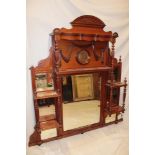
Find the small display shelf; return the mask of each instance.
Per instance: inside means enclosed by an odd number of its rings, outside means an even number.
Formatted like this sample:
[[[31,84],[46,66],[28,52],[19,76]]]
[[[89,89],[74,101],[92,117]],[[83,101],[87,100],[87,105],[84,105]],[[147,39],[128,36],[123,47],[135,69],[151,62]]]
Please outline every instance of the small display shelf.
[[[106,85],[107,86],[114,88],[119,87],[123,87],[128,85],[124,82],[122,82],[114,81],[112,84],[110,80],[109,79]]]
[[[124,113],[125,109],[125,103],[126,93],[127,81],[125,77],[124,82],[116,81],[112,80],[108,80],[106,84],[106,87],[107,85],[110,89],[109,95],[107,96],[109,96],[106,106],[105,110],[106,114],[110,114],[109,115],[116,113],[116,120],[117,122],[117,118],[118,114],[123,113]],[[123,87],[124,88],[123,93],[123,104],[121,105],[119,105],[120,92],[120,87]],[[114,92],[115,88],[119,90],[118,91],[119,93],[117,94],[116,95],[116,99],[114,99]],[[113,75],[113,72],[112,73]]]
[[[36,92],[35,97],[35,99],[39,99],[52,98],[58,97],[60,95],[55,91],[43,91],[41,92]]]
[[[123,107],[122,107],[118,105],[119,106],[111,106],[111,111],[110,109],[111,113],[111,114],[116,113],[120,113],[124,111]],[[108,113],[110,111],[108,109],[104,109],[106,110],[104,111]]]
[[[37,87],[36,92],[40,92],[51,91],[53,90],[52,87],[47,87],[43,88],[38,88]]]
[[[41,122],[40,124],[40,128],[42,131],[54,128],[59,128],[59,123],[55,120],[51,120],[49,121]]]
[[[51,115],[44,115],[39,117],[40,127],[40,128],[42,131],[50,129],[57,128],[59,127],[59,124],[56,120],[56,118],[54,114],[49,114]]]
[[[51,115],[47,115],[41,116],[39,118],[39,122],[43,122],[53,120],[56,118],[54,114],[49,114]]]

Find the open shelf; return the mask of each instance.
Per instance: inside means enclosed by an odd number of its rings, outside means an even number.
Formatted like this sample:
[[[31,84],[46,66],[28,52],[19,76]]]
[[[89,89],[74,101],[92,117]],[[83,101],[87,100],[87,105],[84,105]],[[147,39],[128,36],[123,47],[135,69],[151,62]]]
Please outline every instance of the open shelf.
[[[123,112],[123,107],[119,106],[113,106],[111,109],[112,112],[119,112],[117,113],[122,112]]]
[[[51,114],[49,115],[40,116],[39,118],[39,122],[44,122],[48,121],[53,120],[56,118],[54,114]]]
[[[49,91],[53,91],[53,88],[51,87],[46,87],[44,88],[38,88],[37,87],[36,92],[42,92]]]
[[[107,71],[112,69],[113,68],[108,66],[104,66],[102,67],[98,67],[92,68],[94,67],[90,68],[83,68],[81,71],[81,68],[77,69],[79,68],[72,69],[61,70],[57,73],[60,75],[72,74],[72,75],[80,73],[80,74],[85,73],[83,74],[89,73],[93,73],[101,71]],[[67,72],[65,71],[67,70]]]
[[[111,114],[123,112],[124,111],[123,107],[119,106],[112,106],[111,109],[111,113],[108,109],[105,109],[106,114],[108,114],[110,112]]]
[[[40,129],[43,130],[41,131],[50,129],[54,128],[58,128],[59,127],[59,123],[55,120],[48,120],[50,121],[42,122],[40,124]]]
[[[54,98],[60,96],[56,91],[44,91],[42,92],[37,92],[35,96],[35,99],[41,99],[50,98]]]
[[[111,83],[110,79],[107,84],[105,85],[113,88],[120,87],[127,86],[127,84],[123,82],[119,82],[115,81],[112,83]]]

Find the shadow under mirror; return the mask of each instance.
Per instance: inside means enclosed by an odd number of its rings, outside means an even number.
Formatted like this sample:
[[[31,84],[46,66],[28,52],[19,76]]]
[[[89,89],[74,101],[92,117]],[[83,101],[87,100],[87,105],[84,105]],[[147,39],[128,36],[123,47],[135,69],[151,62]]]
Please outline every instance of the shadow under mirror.
[[[100,87],[101,89],[100,82],[100,78],[98,73],[94,73],[92,74],[84,74],[67,76],[63,76],[62,80],[62,84],[63,104],[63,117],[64,131],[93,124],[99,122],[100,114]]]

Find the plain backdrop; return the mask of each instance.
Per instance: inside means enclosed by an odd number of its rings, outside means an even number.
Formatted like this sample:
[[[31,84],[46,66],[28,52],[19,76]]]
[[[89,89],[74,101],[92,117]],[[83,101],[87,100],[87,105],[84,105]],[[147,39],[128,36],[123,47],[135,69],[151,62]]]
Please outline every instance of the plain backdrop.
[[[27,64],[26,68],[27,80],[26,99],[27,97],[26,104],[26,114],[27,112],[26,119],[26,129],[27,135],[26,137],[28,142],[30,134],[32,134],[35,123],[33,101],[32,95],[31,78],[30,71],[29,69],[32,65],[35,66],[37,65],[38,61],[47,57],[49,53],[49,49],[51,45],[51,40],[49,35],[55,27],[62,28],[60,27],[71,28],[70,22],[79,16],[84,15],[93,15],[103,20],[106,25],[105,30],[108,31],[116,32],[119,34],[119,38],[117,39],[115,57],[118,58],[121,54],[123,66],[122,71],[122,81],[126,77],[128,78],[128,72],[129,68],[128,63],[128,55],[129,51],[128,46],[128,0],[86,0],[27,0]],[[126,103],[128,108],[128,94],[127,96]],[[127,111],[125,116],[128,120],[128,110]]]
[[[0,31],[0,39],[1,43],[0,48],[1,55],[0,68],[1,72],[0,81],[1,81],[0,88],[1,99],[0,118],[1,125],[0,132],[0,147],[1,145],[0,154],[15,154],[17,155],[26,154],[25,140],[26,138],[25,131],[26,133],[26,112],[25,107],[27,104],[27,138],[33,131],[34,119],[34,115],[30,84],[30,75],[28,67],[37,63],[38,60],[48,55],[48,49],[50,45],[50,41],[48,39],[48,35],[51,31],[54,25],[60,24],[60,27],[67,25],[70,26],[69,22],[73,20],[71,16],[75,17],[87,13],[97,15],[106,22],[107,26],[111,26],[113,31],[118,28],[114,25],[123,22],[122,20],[127,20],[126,16],[128,8],[126,1],[112,0],[114,1],[96,0],[85,0],[63,1],[53,0],[49,1],[45,0],[39,1],[27,0],[27,7],[25,0],[9,0],[0,2],[0,22],[1,26]],[[129,25],[130,29],[129,59],[130,69],[129,80],[130,90],[129,94],[130,104],[130,127],[129,125],[130,133],[130,154],[135,155],[155,155],[154,142],[155,136],[154,113],[155,106],[154,101],[154,84],[155,74],[154,69],[155,63],[154,58],[155,54],[153,45],[154,45],[155,24],[154,20],[155,8],[154,10],[155,1],[149,0],[130,0],[130,5],[129,9],[130,15]],[[39,21],[45,21],[47,18],[49,22],[44,25],[49,27],[46,31],[42,28],[44,24],[35,24],[34,30],[32,30],[32,22]],[[61,15],[62,7],[68,5],[67,10],[69,15],[65,15],[58,19],[55,12]],[[39,49],[40,48],[39,44],[32,44],[32,40],[37,41],[41,39],[45,42],[40,46],[45,48],[45,50]],[[31,34],[33,37],[28,36],[28,32],[36,32],[35,30],[37,30],[35,37]],[[29,23],[27,19],[27,37],[26,34],[26,6],[27,8],[27,18],[29,18]],[[40,27],[44,35],[40,36],[39,32],[36,27]],[[126,64],[123,68],[128,65],[128,53],[124,62]],[[26,49],[26,39],[27,41],[27,66],[25,57]],[[53,19],[49,17],[49,13],[55,16]],[[124,76],[128,71],[128,69],[123,70]],[[127,51],[119,49],[117,53],[121,50],[121,54]],[[45,14],[43,19],[40,14],[40,13]],[[45,5],[49,7],[49,9],[45,10]],[[25,90],[27,93],[27,101],[25,100],[26,96]],[[118,34],[122,37],[126,37],[127,36]],[[77,12],[77,14],[72,14],[72,12]],[[123,42],[117,42],[120,43],[124,46]],[[60,21],[56,23],[51,21]],[[72,137],[76,139],[77,135]],[[67,21],[63,19],[67,17]],[[104,130],[108,128],[100,128]],[[57,12],[61,9],[60,13]],[[112,25],[109,23],[115,23]],[[33,54],[36,57],[32,57]],[[27,85],[27,91],[25,88]],[[112,17],[110,14],[111,11]],[[96,130],[91,131],[95,132]]]

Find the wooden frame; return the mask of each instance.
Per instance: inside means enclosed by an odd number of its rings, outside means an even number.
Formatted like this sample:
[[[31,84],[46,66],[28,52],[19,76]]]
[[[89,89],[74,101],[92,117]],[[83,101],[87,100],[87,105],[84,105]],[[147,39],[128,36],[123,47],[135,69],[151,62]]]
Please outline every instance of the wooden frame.
[[[71,29],[59,28],[54,29],[53,33],[50,34],[52,39],[52,46],[50,49],[50,54],[48,58],[40,62],[37,67],[31,67],[32,82],[32,86],[34,99],[34,105],[36,124],[34,133],[30,137],[29,146],[38,144],[39,145],[45,142],[58,139],[69,136],[81,133],[109,125],[115,123],[117,123],[123,120],[123,118],[118,118],[118,114],[124,113],[125,109],[125,103],[127,82],[126,78],[123,83],[121,81],[121,70],[122,66],[121,59],[117,60],[114,56],[115,56],[115,47],[116,39],[119,35],[117,33],[107,32],[104,31],[105,23],[98,18],[90,15],[85,15],[77,18],[71,23],[72,27]],[[96,73],[100,74],[101,80],[100,103],[100,118],[98,123],[96,123],[82,127],[70,130],[64,131],[63,126],[63,120],[62,81],[62,77],[66,75],[90,74],[92,73]],[[40,119],[38,108],[35,83],[35,74],[39,72],[43,72],[45,71],[49,71],[53,74],[54,87],[54,91],[51,91],[51,96],[42,96],[42,98],[46,98],[51,97],[55,99],[55,104],[56,114],[54,117],[48,116]],[[43,125],[41,120],[45,120],[47,128],[57,128],[57,136],[55,137],[42,140],[40,136],[41,130],[46,128]],[[83,64],[76,61],[77,57],[77,51],[84,50],[88,51],[89,55],[89,61]],[[117,104],[113,104],[113,89],[118,87],[118,95],[116,100]],[[107,116],[111,116],[112,114],[116,114],[115,120],[109,123],[106,123],[105,120]],[[124,87],[123,98],[123,103],[119,104],[120,91],[120,87]],[[114,74],[114,70],[116,67],[118,68],[117,81],[115,79]],[[109,46],[109,42],[113,43],[112,44],[111,51]]]

